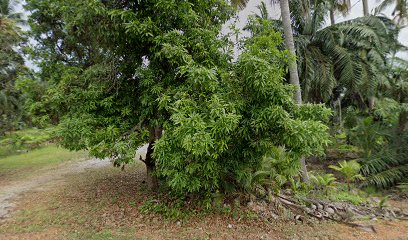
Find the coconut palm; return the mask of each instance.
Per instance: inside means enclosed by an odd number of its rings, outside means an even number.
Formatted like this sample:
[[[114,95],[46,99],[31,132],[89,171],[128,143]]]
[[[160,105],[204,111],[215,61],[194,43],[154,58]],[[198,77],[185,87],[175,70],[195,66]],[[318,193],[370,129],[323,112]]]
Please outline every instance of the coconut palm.
[[[351,7],[351,3],[350,0],[330,0],[329,2],[328,0],[329,6],[330,19],[331,25],[332,25],[336,23],[335,20],[335,12],[339,12],[344,16],[348,13]]]
[[[240,9],[241,9],[245,8],[247,4],[250,1],[248,0],[231,0],[231,5],[238,7]]]
[[[368,0],[362,0],[363,10],[363,15],[365,16],[369,16],[369,9]]]
[[[389,111],[388,115],[392,114],[395,118],[389,128],[385,130],[383,134],[389,146],[387,149],[381,148],[377,150],[370,156],[364,157],[362,160],[363,167],[362,172],[366,177],[366,183],[380,187],[386,188],[404,181],[408,173],[408,150],[406,147],[408,143],[408,130],[407,132],[408,119],[408,61],[396,57],[390,61],[394,65],[390,66],[389,77],[386,82],[382,83],[381,88],[384,99],[385,108]]]
[[[393,8],[392,16],[394,16],[394,20],[398,25],[402,25],[407,24],[408,20],[408,9],[407,0],[385,0],[381,2],[381,3],[375,10],[376,14],[380,13],[388,7],[392,5],[394,5],[394,10]]]
[[[384,69],[386,61],[385,57],[394,47],[398,45],[397,38],[398,31],[393,23],[385,18],[371,16],[359,18],[325,27],[325,19],[330,5],[325,1],[314,1],[312,7],[306,7],[296,0],[291,2],[293,15],[292,19],[299,71],[302,88],[302,96],[305,101],[312,102],[324,102],[328,103],[336,100],[339,94],[338,90],[347,90],[344,99],[348,105],[356,105],[361,108],[366,108],[369,96],[375,95],[378,83],[382,81],[386,76]],[[282,25],[278,20],[270,20],[274,22],[275,30],[281,31]],[[246,28],[252,32],[258,27],[253,25]],[[269,19],[261,10],[262,18]]]

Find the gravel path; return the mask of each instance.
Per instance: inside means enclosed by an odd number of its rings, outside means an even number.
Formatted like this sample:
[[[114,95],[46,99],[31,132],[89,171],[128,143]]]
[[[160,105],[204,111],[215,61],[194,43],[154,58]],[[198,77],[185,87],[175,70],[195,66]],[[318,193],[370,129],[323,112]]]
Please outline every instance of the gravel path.
[[[59,181],[63,180],[65,175],[69,174],[78,173],[84,172],[89,169],[95,169],[105,167],[111,164],[109,159],[100,160],[102,159],[92,159],[70,164],[62,164],[56,167],[46,171],[42,171],[39,175],[26,179],[20,181],[12,182],[5,186],[0,186],[0,219],[8,217],[10,212],[14,209],[15,203],[21,195],[28,191],[35,190],[40,190],[45,187],[52,185],[58,184],[58,180]],[[137,161],[141,154],[144,158],[147,148],[147,144],[138,149],[136,157]]]
[[[7,217],[11,210],[13,210],[15,206],[14,202],[24,193],[31,190],[35,190],[43,188],[48,185],[55,183],[63,179],[65,175],[73,173],[78,173],[86,171],[88,169],[92,169],[104,167],[110,164],[109,160],[92,159],[68,165],[61,165],[56,168],[46,171],[40,175],[19,181],[11,183],[5,186],[0,186],[0,219]]]

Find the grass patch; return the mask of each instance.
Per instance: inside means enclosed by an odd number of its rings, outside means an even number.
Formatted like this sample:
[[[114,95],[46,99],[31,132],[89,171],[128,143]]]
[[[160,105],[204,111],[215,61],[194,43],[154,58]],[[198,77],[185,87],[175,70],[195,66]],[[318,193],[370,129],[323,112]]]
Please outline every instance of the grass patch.
[[[54,128],[41,129],[31,128],[32,129],[27,129],[8,133],[4,136],[0,136],[0,157],[6,157],[12,155],[17,154],[38,148],[48,142],[52,141],[54,134]]]
[[[28,175],[34,171],[45,167],[59,164],[64,162],[78,160],[87,156],[86,152],[72,152],[65,149],[60,148],[53,144],[25,153],[0,158],[0,177],[4,177],[6,178],[19,176],[20,177]]]
[[[351,203],[355,205],[359,205],[367,202],[367,199],[358,195],[359,194],[354,194],[347,191],[334,191],[330,193],[329,198],[331,200],[337,202],[347,202]]]

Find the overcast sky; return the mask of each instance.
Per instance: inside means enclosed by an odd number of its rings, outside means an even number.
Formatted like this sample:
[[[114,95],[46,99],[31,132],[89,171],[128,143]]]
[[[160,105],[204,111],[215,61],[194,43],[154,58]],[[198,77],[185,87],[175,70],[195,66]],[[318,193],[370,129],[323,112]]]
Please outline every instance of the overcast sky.
[[[260,4],[262,0],[250,0],[246,8],[238,13],[239,21],[236,25],[241,28],[246,24],[248,16],[254,13],[257,13],[258,11],[256,7]],[[337,22],[339,22],[363,16],[363,9],[361,0],[351,0],[351,5],[352,7],[349,15],[345,17],[338,13],[335,17]],[[266,0],[269,11],[273,18],[280,19],[280,11],[279,4],[271,5],[269,4],[270,0]],[[406,28],[401,31],[399,38],[400,42],[407,46],[408,46],[408,28]],[[374,9],[379,5],[381,1],[377,0],[368,0],[370,11],[372,13],[374,13]],[[20,0],[20,3],[13,7],[16,12],[24,12],[22,7],[22,3],[25,0]],[[388,8],[384,13],[389,17],[391,17],[392,8]],[[408,53],[400,56],[408,60]],[[28,61],[27,64],[32,67],[32,63]]]
[[[340,22],[351,19],[363,16],[363,8],[361,0],[351,0],[351,5],[352,7],[349,15],[345,17],[340,14],[336,14],[335,18],[336,22]],[[239,23],[236,25],[241,28],[245,25],[248,16],[254,13],[258,13],[258,9],[256,8],[263,0],[250,0],[247,6],[244,10],[239,13]],[[280,18],[280,9],[279,4],[271,5],[269,4],[270,0],[266,0],[269,12],[272,17],[278,19]],[[408,46],[408,27],[401,30],[399,37],[400,42],[407,46]],[[375,14],[374,13],[375,8],[382,2],[379,0],[368,0],[369,8],[371,14]],[[384,11],[385,15],[391,18],[392,6]],[[408,53],[400,56],[408,60]],[[329,24],[329,19],[327,19],[327,23]]]

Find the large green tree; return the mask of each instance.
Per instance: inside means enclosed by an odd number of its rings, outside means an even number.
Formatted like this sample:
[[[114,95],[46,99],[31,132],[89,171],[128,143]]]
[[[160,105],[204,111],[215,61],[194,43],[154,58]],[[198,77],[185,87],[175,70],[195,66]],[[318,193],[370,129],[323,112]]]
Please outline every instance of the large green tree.
[[[298,105],[291,99],[295,90],[292,85],[284,84],[284,65],[293,57],[286,51],[277,50],[281,40],[278,34],[269,32],[247,41],[244,53],[237,62],[233,62],[232,47],[227,37],[221,35],[221,26],[234,14],[227,2],[221,0],[195,1],[152,0],[148,1],[96,1],[80,2],[72,0],[30,0],[27,7],[32,13],[30,21],[34,37],[39,43],[35,51],[40,60],[41,78],[46,79],[50,86],[47,95],[60,111],[59,135],[63,146],[76,150],[89,149],[90,153],[98,157],[111,157],[118,166],[134,160],[136,149],[148,141],[147,157],[141,160],[146,164],[151,188],[157,186],[156,175],[173,191],[179,193],[193,192],[198,193],[211,192],[238,185],[244,175],[257,169],[263,157],[275,146],[285,146],[297,163],[300,157],[322,152],[323,146],[327,141],[326,127],[322,122],[329,117],[330,111],[318,105]]]
[[[248,39],[244,45],[244,51],[236,63],[231,65],[227,70],[218,67],[211,69],[190,65],[183,71],[191,82],[198,78],[209,85],[201,85],[201,91],[195,88],[182,86],[169,97],[164,95],[165,99],[176,98],[167,108],[172,109],[171,121],[162,139],[158,142],[156,150],[161,175],[167,179],[170,187],[181,193],[185,192],[212,191],[219,189],[229,189],[240,185],[246,181],[246,177],[261,168],[263,158],[271,155],[277,146],[285,146],[299,174],[301,167],[299,160],[305,156],[322,153],[323,147],[327,142],[327,127],[322,123],[328,119],[330,111],[319,105],[299,105],[293,99],[294,87],[286,83],[284,67],[290,58],[289,51],[280,51],[281,37],[273,31],[264,31],[260,35]],[[203,89],[207,94],[202,95]]]
[[[224,39],[217,39],[221,26],[229,17],[231,13],[228,5],[223,1],[185,1],[181,3],[169,0],[160,0],[136,2],[102,1],[60,1],[32,0],[27,2],[27,9],[32,11],[30,22],[34,38],[39,42],[35,51],[40,61],[41,72],[40,77],[47,80],[51,85],[48,94],[54,104],[58,104],[63,115],[60,123],[62,144],[71,149],[87,148],[93,154],[99,157],[112,157],[117,165],[123,164],[133,160],[136,150],[143,142],[148,141],[149,145],[144,161],[148,169],[149,185],[156,185],[152,173],[156,163],[152,157],[154,143],[162,134],[163,125],[169,118],[169,112],[159,106],[158,98],[166,92],[171,91],[177,86],[185,84],[186,77],[179,73],[180,67],[192,61],[198,61],[209,66],[220,65],[228,60],[229,56],[218,50],[223,46]],[[185,58],[184,52],[191,53],[191,58]]]

